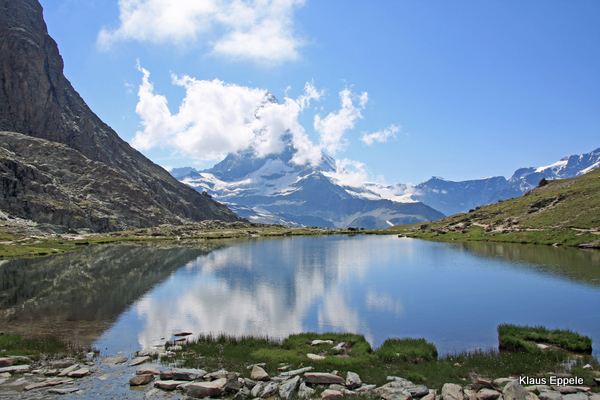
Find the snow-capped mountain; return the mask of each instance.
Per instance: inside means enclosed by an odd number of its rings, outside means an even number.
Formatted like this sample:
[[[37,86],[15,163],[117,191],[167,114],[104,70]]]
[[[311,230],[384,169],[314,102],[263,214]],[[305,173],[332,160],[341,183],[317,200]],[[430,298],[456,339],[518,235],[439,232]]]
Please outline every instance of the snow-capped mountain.
[[[385,228],[393,225],[413,223],[442,218],[443,214],[417,201],[410,199],[403,203],[386,199],[365,187],[358,188],[341,185],[335,178],[336,164],[332,158],[323,153],[318,166],[298,165],[292,162],[295,151],[289,140],[283,152],[257,158],[252,150],[229,155],[222,161],[207,171],[198,171],[192,168],[180,168],[170,171],[174,177],[201,192],[205,191],[217,200],[226,204],[239,215],[255,222],[328,227],[344,227]]]
[[[457,182],[445,180],[438,177],[434,177],[413,187],[399,188],[405,192],[412,192],[411,198],[422,202],[437,210],[449,215],[468,211],[476,207],[519,196],[537,186],[542,178],[549,179],[562,179],[571,178],[582,175],[600,166],[600,148],[589,153],[581,155],[572,155],[564,158],[548,166],[525,168],[518,169],[509,180],[500,176]]]

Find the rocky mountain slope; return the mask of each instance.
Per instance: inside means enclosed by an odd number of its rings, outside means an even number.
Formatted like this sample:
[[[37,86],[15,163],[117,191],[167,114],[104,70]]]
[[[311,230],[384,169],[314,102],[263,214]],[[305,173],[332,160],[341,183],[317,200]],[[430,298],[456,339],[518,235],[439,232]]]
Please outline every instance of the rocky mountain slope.
[[[577,178],[553,180],[541,180],[538,186],[519,197],[476,208],[471,212],[458,214],[429,223],[411,227],[399,227],[395,229],[415,236],[451,240],[458,239],[521,242],[547,244],[581,245],[587,247],[600,247],[600,169],[595,169]]]
[[[254,222],[341,228],[350,226],[374,229],[380,229],[399,224],[422,222],[443,217],[441,213],[419,202],[400,203],[385,199],[363,188],[355,188],[342,185],[334,177],[335,161],[323,153],[320,164],[316,167],[308,165],[297,165],[291,162],[295,151],[290,141],[283,152],[262,157],[256,157],[252,150],[230,155],[212,168],[201,172],[191,168],[173,169],[172,174],[178,179],[199,191],[204,192],[227,204],[239,214]]]
[[[180,183],[159,166],[153,163],[126,143],[91,111],[63,74],[63,62],[55,42],[48,34],[42,15],[42,8],[37,0],[0,0],[0,131],[19,133],[3,133],[0,137],[2,158],[0,164],[0,208],[17,217],[63,225],[68,228],[87,228],[98,231],[209,219],[233,221],[240,219],[226,207]]]

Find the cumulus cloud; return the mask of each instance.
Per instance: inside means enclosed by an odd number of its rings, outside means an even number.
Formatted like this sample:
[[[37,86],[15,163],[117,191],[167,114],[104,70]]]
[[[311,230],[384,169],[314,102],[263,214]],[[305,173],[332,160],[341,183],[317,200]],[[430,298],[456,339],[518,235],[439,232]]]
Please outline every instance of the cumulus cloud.
[[[394,135],[399,132],[402,127],[392,124],[387,128],[383,129],[373,133],[364,133],[360,139],[362,141],[368,146],[372,146],[374,142],[378,142],[383,143],[387,141],[388,139],[397,137]]]
[[[143,131],[138,131],[132,141],[134,147],[141,150],[147,150],[156,146],[173,147],[185,155],[204,160],[222,159],[226,153],[232,153],[251,148],[259,157],[283,151],[282,135],[291,133],[293,145],[297,151],[293,160],[295,163],[317,165],[321,158],[320,149],[310,141],[298,120],[299,114],[314,100],[319,98],[321,94],[312,83],[308,83],[303,94],[297,99],[286,97],[281,104],[266,90],[225,83],[219,80],[198,80],[188,76],[172,76],[173,84],[184,88],[186,93],[177,114],[171,114],[165,97],[156,93],[150,79],[150,72],[138,66],[143,75],[138,94],[139,100],[136,110],[142,121]]]
[[[299,50],[304,41],[294,31],[294,11],[304,5],[306,0],[118,0],[120,25],[114,29],[104,27],[98,35],[97,45],[105,51],[120,41],[140,41],[154,43],[170,43],[185,47],[192,45],[208,45],[214,54],[236,59],[247,59],[266,64],[277,64],[299,58]]]
[[[344,158],[345,159],[335,161],[336,171],[324,172],[325,175],[331,178],[339,184],[343,186],[356,187],[361,187],[368,179],[368,175],[365,164],[361,162]]]
[[[314,123],[314,128],[320,135],[320,146],[333,154],[342,149],[347,145],[347,141],[344,137],[344,133],[349,130],[354,128],[356,120],[362,118],[361,112],[364,108],[368,99],[368,92],[362,92],[360,96],[355,95],[347,88],[340,92],[341,110],[329,113],[326,117],[322,118],[318,115],[315,116]],[[358,105],[355,105],[355,101],[358,101]]]

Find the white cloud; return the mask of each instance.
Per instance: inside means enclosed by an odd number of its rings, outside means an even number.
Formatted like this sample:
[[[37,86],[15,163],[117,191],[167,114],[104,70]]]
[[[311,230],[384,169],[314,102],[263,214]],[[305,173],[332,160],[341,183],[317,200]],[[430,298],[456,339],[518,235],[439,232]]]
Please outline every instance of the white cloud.
[[[327,176],[331,178],[339,184],[343,186],[358,187],[362,187],[368,179],[368,175],[365,164],[361,162],[345,158],[342,160],[336,160],[336,171],[322,172]]]
[[[136,111],[142,120],[144,131],[138,131],[132,141],[134,148],[145,150],[158,146],[175,148],[184,155],[204,160],[222,159],[226,153],[231,153],[251,148],[260,156],[283,151],[282,135],[290,133],[297,152],[293,161],[299,164],[318,164],[321,157],[320,149],[310,142],[298,120],[299,113],[309,104],[311,99],[318,99],[321,93],[311,84],[306,84],[304,93],[297,100],[286,97],[283,103],[276,102],[273,97],[267,90],[229,84],[216,79],[212,81],[197,80],[188,76],[173,76],[173,84],[183,87],[187,93],[176,114],[172,115],[167,106],[167,100],[164,96],[156,94],[149,78],[150,72],[138,66],[144,76],[138,92],[139,100]]]
[[[346,131],[354,128],[356,120],[362,118],[361,110],[364,108],[368,99],[368,95],[365,91],[359,96],[354,95],[347,87],[340,94],[341,108],[339,111],[330,113],[323,119],[317,114],[314,120],[314,128],[320,135],[320,146],[333,154],[342,149],[347,145],[347,141],[343,136]],[[354,100],[358,100],[358,106],[354,106]]]
[[[155,43],[170,43],[184,47],[192,45],[209,45],[214,54],[236,59],[247,59],[264,64],[277,64],[299,58],[299,49],[304,43],[294,31],[294,11],[304,5],[305,0],[130,0],[118,0],[120,25],[115,29],[103,28],[98,35],[97,44],[104,51],[121,41],[139,41]]]
[[[360,140],[364,142],[367,146],[371,146],[374,142],[378,142],[382,143],[386,142],[390,138],[395,138],[396,133],[400,132],[401,127],[393,124],[392,123],[389,127],[370,134],[364,132]]]

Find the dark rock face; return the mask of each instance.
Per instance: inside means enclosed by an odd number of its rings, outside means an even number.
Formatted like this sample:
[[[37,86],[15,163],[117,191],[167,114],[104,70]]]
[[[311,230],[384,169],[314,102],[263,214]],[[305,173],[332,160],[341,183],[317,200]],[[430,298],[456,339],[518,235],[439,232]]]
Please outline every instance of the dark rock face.
[[[42,8],[37,0],[0,0],[0,131],[18,132],[28,136],[64,144],[67,148],[60,148],[67,158],[63,165],[54,165],[66,174],[65,165],[72,164],[71,174],[84,165],[97,173],[88,176],[87,186],[94,186],[95,196],[109,207],[109,203],[123,202],[115,206],[123,211],[112,215],[119,218],[121,227],[141,227],[177,221],[215,219],[234,221],[240,219],[226,207],[180,183],[163,169],[150,161],[124,141],[94,114],[63,75],[63,62],[55,42],[48,34],[42,15]],[[60,181],[52,175],[53,167],[47,159],[44,169],[34,159],[31,165],[21,164],[29,150],[15,143],[26,139],[3,133],[4,146],[15,145],[10,156],[11,162],[3,160],[3,184],[0,196],[0,209],[8,208],[19,216],[36,220],[38,208],[31,205],[16,206],[16,197],[36,196],[42,186],[51,191],[44,192],[47,196],[58,195],[61,201],[71,200],[78,187],[70,180],[73,176],[67,174]],[[75,226],[85,225],[100,231],[114,229],[114,225],[104,223],[77,213],[61,212],[51,218],[61,225],[79,215],[84,221]],[[37,152],[50,152],[55,144],[49,142],[31,141]],[[126,209],[134,203],[138,208],[129,213]],[[63,190],[62,185],[70,185],[69,190]],[[41,215],[42,220],[47,221],[49,217]],[[53,208],[47,204],[49,213]]]

